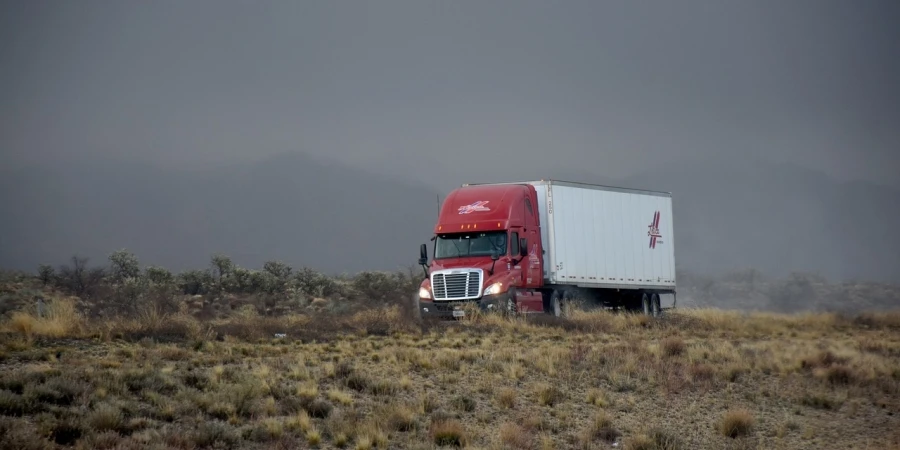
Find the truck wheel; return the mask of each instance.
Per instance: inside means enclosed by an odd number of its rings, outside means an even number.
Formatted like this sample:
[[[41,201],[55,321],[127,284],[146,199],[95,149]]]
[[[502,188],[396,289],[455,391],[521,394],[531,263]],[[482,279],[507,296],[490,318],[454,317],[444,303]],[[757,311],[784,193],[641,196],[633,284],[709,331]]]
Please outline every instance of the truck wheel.
[[[422,320],[420,301],[418,294],[418,291],[412,295],[412,315],[415,320],[420,321]]]
[[[642,294],[641,303],[644,315],[651,315],[651,306],[650,297],[645,293]]]
[[[515,287],[511,287],[508,292],[507,300],[506,301],[504,307],[503,315],[508,316],[514,316],[517,312],[516,292]]]
[[[561,317],[563,314],[562,303],[561,299],[563,294],[558,290],[553,290],[550,297],[549,304],[548,313],[556,317]]]
[[[660,317],[661,315],[660,299],[658,293],[653,293],[651,297],[651,303],[652,313],[653,317]]]

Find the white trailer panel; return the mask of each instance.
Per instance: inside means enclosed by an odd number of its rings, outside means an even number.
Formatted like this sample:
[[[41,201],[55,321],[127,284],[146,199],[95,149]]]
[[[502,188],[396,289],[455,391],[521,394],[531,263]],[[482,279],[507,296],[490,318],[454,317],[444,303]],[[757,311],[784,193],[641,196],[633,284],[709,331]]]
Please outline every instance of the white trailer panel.
[[[547,283],[576,285],[584,287],[605,287],[675,289],[674,236],[672,202],[671,195],[667,193],[554,181],[529,182],[535,187],[538,194],[538,207],[542,229],[542,239],[547,250],[544,256],[544,276]]]

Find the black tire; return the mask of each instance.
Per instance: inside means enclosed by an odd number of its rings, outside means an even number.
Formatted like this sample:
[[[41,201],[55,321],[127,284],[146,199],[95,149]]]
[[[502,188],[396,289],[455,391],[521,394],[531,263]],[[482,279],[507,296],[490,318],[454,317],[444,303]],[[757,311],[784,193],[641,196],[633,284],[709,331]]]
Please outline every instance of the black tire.
[[[643,314],[648,316],[652,314],[652,311],[650,297],[647,293],[643,293],[641,297],[641,306]]]
[[[563,317],[563,294],[560,290],[554,289],[551,294],[549,299],[547,313],[556,317]]]
[[[412,314],[413,318],[417,321],[421,321],[422,319],[421,307],[420,303],[420,299],[417,292],[412,295],[412,310],[413,308]]]
[[[660,304],[660,298],[658,293],[653,293],[651,297],[651,308],[652,316],[657,318],[661,316],[662,312]]]
[[[508,294],[506,302],[503,306],[503,316],[514,316],[518,313],[517,306],[515,299],[516,293],[516,287],[509,287]]]

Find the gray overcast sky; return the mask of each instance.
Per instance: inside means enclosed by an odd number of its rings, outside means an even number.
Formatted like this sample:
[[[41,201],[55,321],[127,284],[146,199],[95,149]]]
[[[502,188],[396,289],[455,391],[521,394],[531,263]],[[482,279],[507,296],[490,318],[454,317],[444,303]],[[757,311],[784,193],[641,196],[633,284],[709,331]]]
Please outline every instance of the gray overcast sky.
[[[578,1],[386,1],[252,2],[208,1],[4,2],[0,16],[0,147],[6,162],[19,163],[86,155],[136,158],[174,165],[217,163],[293,151],[332,156],[379,170],[414,170],[427,179],[437,160],[451,165],[437,179],[489,177],[494,167],[516,161],[524,168],[572,166],[614,176],[672,160],[756,153],[771,160],[796,162],[843,179],[859,178],[900,187],[894,176],[900,166],[900,3],[893,1]]]

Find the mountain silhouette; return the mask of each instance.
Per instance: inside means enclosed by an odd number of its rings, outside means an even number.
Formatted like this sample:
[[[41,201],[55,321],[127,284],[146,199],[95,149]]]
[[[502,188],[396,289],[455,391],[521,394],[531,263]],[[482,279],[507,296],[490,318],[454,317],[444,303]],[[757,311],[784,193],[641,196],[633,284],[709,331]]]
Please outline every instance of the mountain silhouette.
[[[260,267],[265,260],[279,259],[296,266],[309,266],[331,273],[376,269],[390,270],[415,264],[418,244],[428,241],[436,215],[438,196],[444,198],[448,192],[403,175],[399,169],[392,174],[382,164],[379,172],[295,153],[260,160],[186,171],[112,160],[50,165],[0,172],[3,218],[0,222],[0,266],[33,271],[39,263],[61,264],[74,254],[90,257],[93,264],[105,264],[108,253],[123,247],[135,252],[144,264],[157,264],[176,270],[207,267],[212,253],[223,252],[244,267]],[[475,181],[509,181],[544,177],[673,192],[676,260],[680,269],[709,274],[752,268],[770,276],[785,276],[793,272],[813,272],[830,279],[900,282],[900,194],[895,189],[862,182],[838,182],[822,174],[794,166],[753,161],[705,160],[685,161],[629,177],[601,177],[583,170],[498,168],[496,179]]]
[[[254,163],[245,163],[200,170],[174,170],[133,163],[88,161],[63,167],[37,167],[2,174],[3,219],[0,223],[0,266],[33,271],[38,263],[63,264],[75,253],[91,258],[90,264],[106,264],[106,256],[115,249],[126,248],[135,253],[144,264],[157,264],[176,270],[208,267],[210,255],[220,252],[229,256],[239,265],[259,268],[267,260],[278,259],[298,266],[308,266],[333,273],[375,269],[392,270],[414,264],[418,256],[418,244],[428,239],[435,218],[437,193],[424,186],[384,177],[301,154],[286,154]]]

